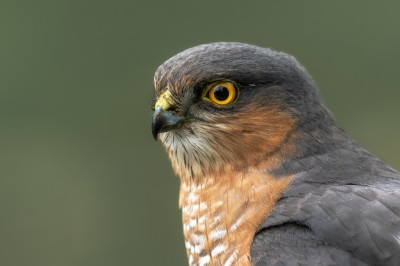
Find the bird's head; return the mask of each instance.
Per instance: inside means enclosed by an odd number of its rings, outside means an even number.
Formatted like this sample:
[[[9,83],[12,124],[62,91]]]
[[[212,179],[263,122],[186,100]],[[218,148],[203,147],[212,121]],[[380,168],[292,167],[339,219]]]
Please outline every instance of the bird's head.
[[[301,65],[293,57],[283,53],[250,45],[237,43],[214,43],[195,47],[182,52],[168,60],[157,69],[154,80],[155,88],[154,113],[152,125],[152,133],[155,139],[160,138],[169,154],[175,170],[181,176],[193,177],[206,175],[211,171],[215,172],[229,168],[245,170],[267,160],[277,154],[288,153],[295,137],[300,134],[299,129],[310,125],[322,104],[312,80]]]

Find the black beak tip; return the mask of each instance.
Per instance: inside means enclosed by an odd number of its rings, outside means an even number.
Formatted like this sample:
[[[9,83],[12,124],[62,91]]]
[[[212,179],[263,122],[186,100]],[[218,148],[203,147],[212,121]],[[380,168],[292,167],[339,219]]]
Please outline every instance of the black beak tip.
[[[152,134],[155,141],[159,140],[158,139],[158,136],[164,125],[164,123],[161,117],[156,117],[153,119],[152,126]]]
[[[153,137],[155,141],[156,143],[158,139],[158,134],[155,134],[153,131]]]

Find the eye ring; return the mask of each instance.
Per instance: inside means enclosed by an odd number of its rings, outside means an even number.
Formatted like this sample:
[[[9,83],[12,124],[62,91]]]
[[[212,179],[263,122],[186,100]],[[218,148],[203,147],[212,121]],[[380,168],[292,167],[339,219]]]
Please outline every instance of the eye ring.
[[[214,84],[208,92],[207,94],[209,99],[216,103],[220,105],[226,105],[233,102],[236,98],[237,91],[235,86],[233,83],[229,82],[221,82]]]

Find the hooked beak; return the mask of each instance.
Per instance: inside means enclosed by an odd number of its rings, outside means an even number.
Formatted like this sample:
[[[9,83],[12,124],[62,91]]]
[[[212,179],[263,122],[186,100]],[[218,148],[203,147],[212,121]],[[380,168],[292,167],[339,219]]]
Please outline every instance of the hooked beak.
[[[152,134],[156,142],[157,141],[159,133],[167,132],[176,128],[180,125],[180,123],[184,118],[176,114],[173,110],[176,106],[173,100],[169,91],[168,90],[162,94],[157,101],[155,105],[155,111],[153,115],[152,126]]]

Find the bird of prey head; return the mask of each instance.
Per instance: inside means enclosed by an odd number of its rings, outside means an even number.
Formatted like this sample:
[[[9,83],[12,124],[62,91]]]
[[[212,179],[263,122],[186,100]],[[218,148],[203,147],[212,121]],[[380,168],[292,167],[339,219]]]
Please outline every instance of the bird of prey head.
[[[271,221],[272,217],[288,217],[288,221],[294,221],[294,215],[278,216],[271,215],[272,211],[280,210],[277,205],[285,192],[284,197],[309,193],[317,188],[316,183],[327,184],[353,184],[358,182],[354,170],[348,180],[345,173],[338,177],[330,172],[322,173],[317,171],[330,169],[334,166],[345,171],[352,160],[357,162],[366,161],[354,156],[362,150],[356,147],[353,152],[343,153],[343,149],[356,146],[336,124],[324,106],[314,83],[303,67],[290,55],[250,45],[238,43],[214,43],[199,46],[186,50],[169,59],[158,68],[154,76],[155,92],[152,133],[155,140],[160,139],[166,149],[175,171],[181,177],[180,205],[182,209],[185,243],[190,265],[204,266],[209,265],[249,265],[254,262],[249,252],[255,235],[267,218]],[[342,155],[331,155],[340,150]],[[300,206],[300,202],[293,205]]]
[[[280,151],[291,135],[297,134],[302,126],[308,121],[312,121],[322,108],[312,80],[301,65],[292,57],[286,54],[245,44],[235,43],[213,43],[215,44],[202,45],[189,49],[168,60],[158,68],[154,78],[156,99],[152,131],[154,138],[160,138],[169,153],[175,169],[181,175],[196,177],[205,175],[210,171],[217,171],[232,167],[242,170],[257,164]]]

